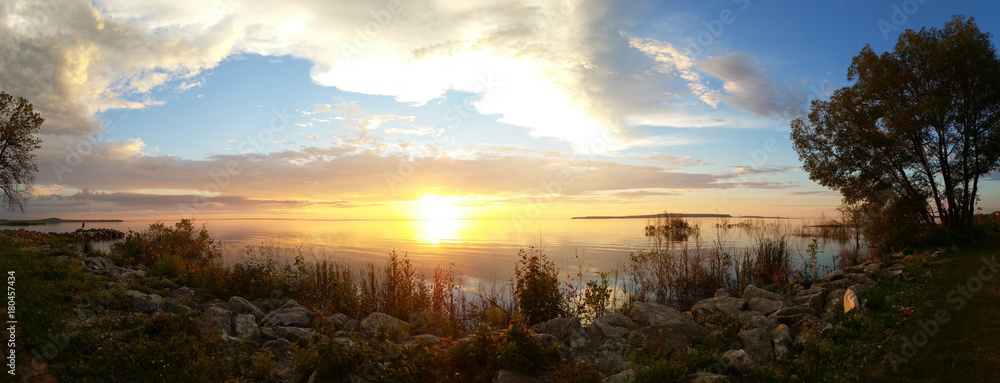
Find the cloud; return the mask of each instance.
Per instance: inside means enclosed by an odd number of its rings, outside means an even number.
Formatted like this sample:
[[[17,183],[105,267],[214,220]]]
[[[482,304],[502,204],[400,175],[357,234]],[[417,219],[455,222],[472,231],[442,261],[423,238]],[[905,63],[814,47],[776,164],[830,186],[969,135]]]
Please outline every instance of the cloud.
[[[318,141],[319,139],[319,137],[314,135],[308,135],[310,136],[306,136],[306,138],[311,140]]]
[[[642,158],[643,161],[660,164],[676,166],[689,166],[687,167],[714,165],[713,163],[707,163],[701,160],[693,158],[689,156],[674,156],[662,153],[653,153]]]
[[[712,58],[698,65],[700,69],[725,82],[723,86],[726,93],[718,96],[723,101],[738,108],[749,111],[759,116],[784,119],[788,120],[805,114],[808,95],[776,80],[768,71],[758,65],[752,57],[742,52],[737,52],[718,57]]]

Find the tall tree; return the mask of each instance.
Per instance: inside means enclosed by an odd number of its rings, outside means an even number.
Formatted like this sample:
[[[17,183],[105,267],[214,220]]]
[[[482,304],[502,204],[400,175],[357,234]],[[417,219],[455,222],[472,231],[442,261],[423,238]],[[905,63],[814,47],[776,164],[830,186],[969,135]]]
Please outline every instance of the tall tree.
[[[4,92],[0,92],[0,188],[3,192],[0,202],[4,208],[12,212],[17,211],[23,212],[26,204],[26,197],[35,179],[35,173],[39,170],[33,161],[36,156],[32,151],[39,148],[41,141],[38,135],[39,129],[44,120],[39,113],[33,112],[33,106],[23,97],[16,98]]]
[[[848,78],[853,84],[835,91],[828,101],[813,100],[810,115],[791,122],[791,138],[810,178],[822,185],[840,191],[846,204],[860,204],[876,214],[890,212],[913,223],[932,227],[939,224],[949,228],[961,228],[972,223],[980,177],[1000,168],[1000,61],[988,34],[980,31],[972,18],[956,16],[941,29],[906,30],[900,37],[893,50],[878,55],[868,45],[854,58],[848,72]]]

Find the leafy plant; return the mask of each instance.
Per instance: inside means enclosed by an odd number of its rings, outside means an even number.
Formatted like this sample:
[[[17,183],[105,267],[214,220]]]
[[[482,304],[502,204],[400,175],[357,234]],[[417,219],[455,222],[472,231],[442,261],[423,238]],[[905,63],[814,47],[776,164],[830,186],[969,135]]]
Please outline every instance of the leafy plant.
[[[549,261],[541,250],[531,246],[527,251],[522,248],[519,252],[520,259],[515,267],[515,284],[514,293],[521,312],[529,325],[540,323],[557,317],[564,312],[566,306],[559,288],[558,272],[553,262]]]

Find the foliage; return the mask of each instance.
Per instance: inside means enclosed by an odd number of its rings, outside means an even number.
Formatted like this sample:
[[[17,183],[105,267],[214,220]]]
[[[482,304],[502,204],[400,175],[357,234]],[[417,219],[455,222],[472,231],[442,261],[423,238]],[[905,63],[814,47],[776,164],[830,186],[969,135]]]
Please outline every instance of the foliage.
[[[887,241],[893,237],[878,235],[892,226],[934,227],[936,218],[947,228],[962,229],[972,223],[980,177],[1000,167],[1000,94],[1000,63],[988,33],[981,32],[973,20],[956,15],[943,29],[906,30],[892,51],[878,55],[867,46],[855,57],[848,71],[848,78],[853,84],[835,91],[829,101],[813,101],[809,116],[792,121],[791,136],[804,168],[814,181],[841,192],[846,204],[862,204],[868,217],[883,217],[884,221],[871,224],[865,237],[885,244],[898,245]]]
[[[37,165],[33,161],[36,156],[32,151],[40,148],[39,129],[44,120],[39,113],[33,111],[33,106],[23,97],[16,98],[4,92],[0,92],[0,188],[4,192],[0,202],[4,208],[12,212],[19,211],[23,213],[26,202],[26,197],[35,179],[34,173],[38,171]]]
[[[540,323],[557,317],[564,312],[566,304],[559,289],[558,272],[553,262],[549,261],[541,250],[531,246],[527,251],[522,248],[519,252],[520,259],[515,267],[515,279],[514,292],[520,311],[529,325]]]
[[[211,238],[204,224],[199,230],[194,226],[194,221],[189,219],[183,219],[171,227],[159,222],[152,224],[145,230],[140,232],[129,231],[123,241],[112,244],[110,254],[113,260],[119,264],[153,267],[159,262],[165,258],[170,262],[169,257],[178,256],[186,269],[191,270],[201,268],[219,260],[221,256],[221,244]]]

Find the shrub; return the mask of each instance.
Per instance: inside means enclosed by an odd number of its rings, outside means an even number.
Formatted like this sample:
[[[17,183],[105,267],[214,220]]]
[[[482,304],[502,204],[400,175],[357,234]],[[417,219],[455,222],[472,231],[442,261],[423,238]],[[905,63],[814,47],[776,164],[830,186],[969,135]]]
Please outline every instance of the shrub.
[[[515,268],[515,286],[514,291],[520,311],[529,325],[540,323],[557,317],[564,312],[565,303],[559,289],[558,272],[553,262],[549,261],[541,250],[530,246],[526,252],[523,248],[519,252],[520,259]]]
[[[167,226],[160,222],[152,224],[145,230],[140,232],[129,231],[123,241],[112,244],[110,255],[116,263],[130,265],[142,265],[148,267],[154,266],[161,258],[173,255],[178,255],[188,268],[193,270],[217,261],[221,256],[221,244],[211,238],[204,224],[199,230],[195,226],[193,220],[183,219],[172,227]]]

